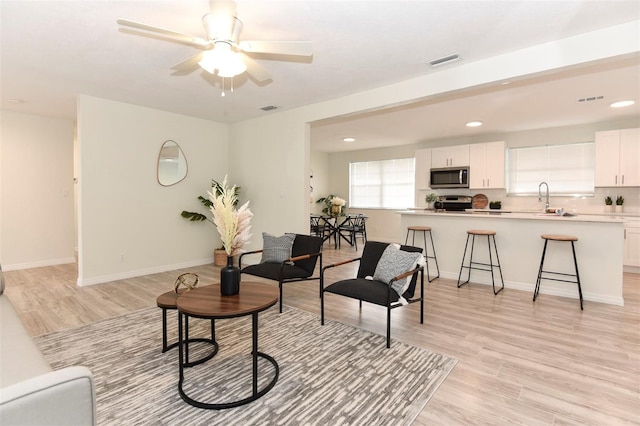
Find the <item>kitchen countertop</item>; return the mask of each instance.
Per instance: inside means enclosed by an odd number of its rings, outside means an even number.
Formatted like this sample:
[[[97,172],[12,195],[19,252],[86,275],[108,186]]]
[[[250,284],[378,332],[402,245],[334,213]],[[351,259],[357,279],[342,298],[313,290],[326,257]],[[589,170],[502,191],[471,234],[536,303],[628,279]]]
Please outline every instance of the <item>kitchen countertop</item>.
[[[623,248],[625,223],[632,220],[630,216],[599,214],[578,214],[574,216],[561,216],[554,214],[544,214],[539,211],[514,211],[507,214],[508,209],[495,212],[488,209],[459,212],[438,212],[421,210],[397,212],[403,229],[409,226],[429,226],[433,228],[432,235],[438,260],[441,277],[457,280],[460,272],[460,263],[468,235],[466,229],[490,229],[495,231],[506,291],[511,288],[533,293],[543,246],[542,234],[572,235],[578,239],[575,249],[578,260],[584,301],[623,305]],[[572,273],[573,264],[570,248],[555,244],[548,258],[549,270]],[[545,281],[540,292],[565,297],[576,298],[578,294],[576,287],[562,283]],[[471,281],[490,285],[491,274],[474,270]],[[484,262],[488,257],[486,244],[476,244],[479,258]],[[417,235],[415,245],[419,247],[423,246],[422,235]],[[404,232],[401,236],[403,241],[407,239]],[[586,305],[585,312],[590,308]]]
[[[621,214],[578,214],[565,216],[561,216],[554,213],[508,211],[496,210],[488,210],[470,209],[466,211],[437,211],[420,209],[422,210],[410,210],[398,211],[398,213],[407,215],[428,216],[434,215],[441,216],[443,215],[455,217],[481,217],[507,219],[547,220],[562,221],[589,222],[623,223],[625,218],[634,217]]]

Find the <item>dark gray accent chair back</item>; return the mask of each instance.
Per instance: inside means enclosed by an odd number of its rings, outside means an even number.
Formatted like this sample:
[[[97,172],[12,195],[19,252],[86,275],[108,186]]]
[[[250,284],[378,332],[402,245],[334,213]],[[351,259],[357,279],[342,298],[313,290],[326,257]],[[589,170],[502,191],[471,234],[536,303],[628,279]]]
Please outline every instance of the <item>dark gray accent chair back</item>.
[[[325,293],[331,293],[359,300],[360,310],[363,301],[382,306],[387,307],[387,324],[386,347],[390,348],[390,334],[391,310],[405,305],[400,303],[400,298],[396,291],[391,288],[391,283],[411,275],[411,282],[403,295],[404,299],[410,304],[420,302],[420,323],[423,324],[424,310],[424,267],[420,266],[396,277],[388,284],[381,281],[366,279],[366,277],[373,277],[378,263],[389,243],[370,241],[366,241],[361,257],[326,266],[321,269],[320,283],[321,291],[321,324],[324,324]],[[325,287],[325,274],[326,270],[357,261],[360,262],[356,278],[341,280],[330,284]],[[421,248],[403,245],[399,249],[410,252],[422,252]],[[414,297],[419,275],[420,282],[420,297]]]
[[[291,258],[283,262],[269,262],[256,264],[242,267],[242,261],[244,256],[263,252],[263,250],[257,250],[244,253],[239,257],[239,266],[242,275],[246,274],[261,277],[279,282],[279,311],[282,312],[283,298],[283,284],[285,283],[320,279],[320,275],[313,276],[314,271],[317,263],[320,262],[319,269],[322,270],[322,252],[321,252],[323,241],[322,237],[296,234],[292,247]]]

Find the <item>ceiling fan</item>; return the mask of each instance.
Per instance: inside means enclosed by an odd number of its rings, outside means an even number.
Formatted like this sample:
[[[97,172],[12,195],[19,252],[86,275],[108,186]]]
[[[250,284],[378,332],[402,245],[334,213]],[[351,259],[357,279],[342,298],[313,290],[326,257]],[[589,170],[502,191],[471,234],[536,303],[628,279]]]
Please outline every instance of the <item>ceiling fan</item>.
[[[203,69],[212,74],[216,74],[221,77],[232,77],[246,72],[258,81],[265,81],[271,79],[270,73],[248,55],[255,54],[264,54],[306,56],[312,56],[312,44],[308,41],[240,41],[240,34],[242,30],[242,22],[236,17],[236,2],[231,0],[210,0],[211,11],[203,16],[202,21],[206,34],[206,39],[139,22],[126,19],[118,19],[117,23],[123,26],[145,31],[170,41],[186,44],[204,51],[176,65],[171,68],[178,69],[187,66],[193,66],[196,62]]]

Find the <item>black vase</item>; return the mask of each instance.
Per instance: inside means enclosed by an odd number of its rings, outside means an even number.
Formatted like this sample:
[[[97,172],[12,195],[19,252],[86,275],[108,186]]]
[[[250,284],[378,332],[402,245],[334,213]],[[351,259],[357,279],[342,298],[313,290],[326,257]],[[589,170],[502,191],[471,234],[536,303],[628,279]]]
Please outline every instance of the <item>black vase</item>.
[[[221,295],[226,296],[235,295],[239,293],[240,276],[240,272],[239,268],[233,265],[233,257],[229,256],[227,258],[227,266],[223,267],[220,272],[220,281]]]

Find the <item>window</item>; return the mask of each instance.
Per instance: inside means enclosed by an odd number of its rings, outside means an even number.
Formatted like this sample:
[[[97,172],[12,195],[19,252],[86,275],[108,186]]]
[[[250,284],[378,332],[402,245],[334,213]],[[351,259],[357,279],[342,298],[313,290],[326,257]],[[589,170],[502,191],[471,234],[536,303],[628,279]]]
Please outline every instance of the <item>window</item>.
[[[370,208],[405,208],[414,204],[415,180],[415,158],[410,158],[403,159],[350,163],[350,182],[349,207]]]
[[[594,195],[595,146],[593,142],[582,143],[520,148],[511,148],[507,150],[507,194],[512,195],[538,195],[538,185],[543,181],[548,183],[551,195]]]

